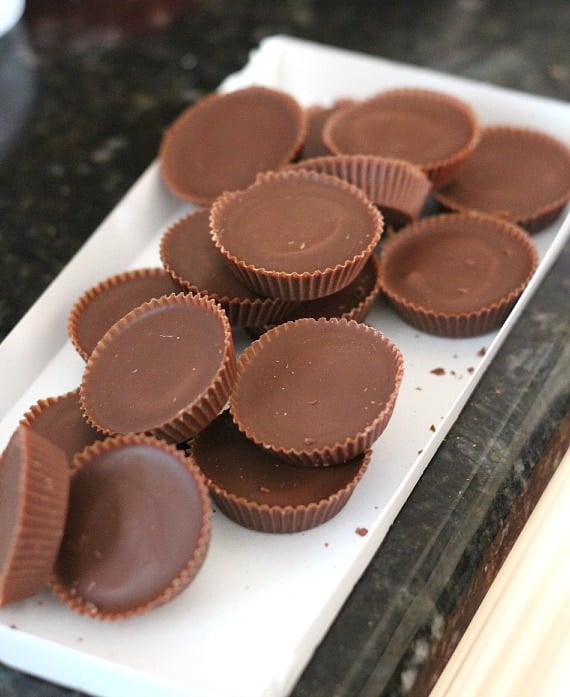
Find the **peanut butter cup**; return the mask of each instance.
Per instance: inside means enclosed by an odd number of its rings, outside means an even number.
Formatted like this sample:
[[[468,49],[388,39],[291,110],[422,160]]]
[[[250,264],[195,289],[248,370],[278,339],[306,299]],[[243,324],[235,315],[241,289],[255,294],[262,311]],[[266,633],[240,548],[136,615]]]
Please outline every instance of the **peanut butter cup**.
[[[440,186],[456,178],[479,140],[479,125],[473,110],[467,103],[447,93],[425,89],[407,88],[396,88],[379,93],[368,99],[338,111],[327,120],[323,132],[324,141],[332,154],[373,155],[405,160],[420,167],[435,185]]]
[[[300,467],[276,458],[244,436],[235,425],[230,414],[226,410],[193,440],[192,452],[196,462],[205,475],[208,486],[213,498],[222,511],[240,525],[260,531],[274,533],[291,533],[308,529],[328,521],[344,507],[367,468],[371,453],[370,449],[348,462],[329,467]]]
[[[59,598],[75,611],[99,619],[117,619],[139,614],[171,600],[189,585],[203,564],[209,545],[211,526],[211,510],[206,486],[201,473],[194,463],[174,447],[154,438],[141,435],[128,435],[108,438],[89,446],[74,458],[69,495],[69,506],[63,538],[51,581],[52,588]]]
[[[68,332],[71,340],[80,355],[87,360],[98,341],[115,322],[137,306],[154,298],[181,291],[181,287],[163,268],[144,268],[117,274],[106,279],[89,289],[75,302],[68,320]]]
[[[64,450],[70,464],[76,454],[88,445],[104,437],[102,433],[89,424],[82,413],[79,395],[79,388],[67,393],[53,397],[41,399],[29,408],[19,422],[27,425],[35,432],[43,436]]]
[[[212,94],[196,103],[181,114],[166,132],[163,138],[159,154],[160,170],[167,185],[177,196],[198,204],[209,204],[222,192],[248,187],[258,172],[278,169],[290,161],[301,147],[306,131],[306,118],[303,110],[294,98],[284,92],[266,87],[252,86],[224,94]]]
[[[397,234],[385,240],[382,247],[380,275],[381,289],[404,319],[423,331],[449,337],[473,336],[493,330],[503,322],[535,271],[538,262],[537,255],[528,235],[522,228],[494,217],[478,214],[465,214],[451,213],[426,218],[400,230]]]
[[[240,357],[235,387],[230,398],[230,410],[239,429],[256,444],[295,464],[308,466],[331,465],[352,459],[369,448],[385,429],[392,414],[403,374],[403,359],[400,350],[380,332],[367,325],[350,320],[303,318],[273,327],[251,344]]]
[[[95,427],[108,434],[149,432],[174,442],[181,442],[191,437],[213,419],[225,405],[234,380],[235,368],[235,355],[230,325],[222,308],[209,298],[191,294],[180,293],[153,300],[136,308],[112,326],[97,345],[87,363],[80,388],[81,404],[87,419]]]
[[[305,110],[307,125],[306,134],[304,140],[298,159],[302,160],[329,155],[330,152],[323,140],[322,134],[324,126],[328,118],[339,109],[354,103],[352,99],[339,99],[330,106],[324,106],[316,104],[309,107]]]
[[[182,287],[191,292],[205,294],[219,303],[227,313],[230,323],[234,326],[255,326],[282,321],[296,304],[275,298],[263,297],[241,282],[214,244],[210,234],[209,219],[210,212],[207,208],[190,213],[170,226],[161,238],[160,251],[161,260],[165,268]]]
[[[419,217],[432,187],[427,175],[417,166],[405,161],[376,156],[354,155],[329,155],[304,160],[289,166],[289,168],[306,169],[338,177],[360,188],[372,203],[378,206],[383,216],[385,227],[398,228]]]
[[[457,180],[434,193],[436,200],[449,210],[464,212],[471,210],[494,215],[524,227],[528,232],[536,232],[553,222],[570,199],[570,150],[565,144],[546,134],[535,130],[505,126],[494,126],[482,129],[481,139]]]
[[[0,606],[32,596],[47,584],[60,546],[68,503],[70,468],[64,451],[25,424],[21,424],[12,435],[0,459]]]
[[[384,223],[380,214],[359,189],[337,178],[303,170],[288,170],[277,173],[269,172],[258,176],[255,183],[245,190],[227,193],[219,198],[212,207],[210,223],[214,243],[243,282],[262,295],[292,300],[307,300],[333,293],[350,283],[360,272],[381,236]]]

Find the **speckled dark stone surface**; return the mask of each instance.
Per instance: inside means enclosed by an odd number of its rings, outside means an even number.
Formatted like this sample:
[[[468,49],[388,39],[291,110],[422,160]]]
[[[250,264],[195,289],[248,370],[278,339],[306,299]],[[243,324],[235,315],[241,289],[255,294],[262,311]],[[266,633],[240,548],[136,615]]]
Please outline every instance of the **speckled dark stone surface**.
[[[111,0],[29,0],[23,21],[0,41],[0,339],[4,337],[154,158],[163,130],[183,108],[216,87],[223,77],[245,65],[250,51],[266,36],[282,33],[433,68],[564,100],[570,100],[570,6],[566,0],[491,2],[483,0],[335,3],[322,0],[245,1],[123,0],[120,7]],[[294,697],[427,694],[445,656],[453,647],[512,541],[512,531],[520,528],[570,438],[570,332],[567,309],[570,286],[570,246],[568,245],[514,328],[409,499],[387,537],[294,690]],[[0,666],[0,694],[4,697],[60,697],[77,694]]]

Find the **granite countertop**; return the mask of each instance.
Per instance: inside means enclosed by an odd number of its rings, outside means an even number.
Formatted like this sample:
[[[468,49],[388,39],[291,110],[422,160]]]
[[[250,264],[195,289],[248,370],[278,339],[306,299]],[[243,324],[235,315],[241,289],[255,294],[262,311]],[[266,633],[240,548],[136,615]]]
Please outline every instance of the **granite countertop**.
[[[283,2],[208,0],[125,0],[119,4],[110,0],[29,0],[24,18],[0,43],[0,339],[4,337],[154,158],[164,129],[182,109],[215,88],[222,78],[245,65],[249,52],[267,35],[286,34],[486,81],[566,101],[570,99],[570,6],[566,0],[494,2],[479,0],[339,3],[305,0]],[[570,442],[570,331],[567,310],[570,280],[570,248],[568,243],[496,356],[293,691],[294,696],[426,695]],[[0,694],[6,696],[55,697],[78,694],[0,666]]]

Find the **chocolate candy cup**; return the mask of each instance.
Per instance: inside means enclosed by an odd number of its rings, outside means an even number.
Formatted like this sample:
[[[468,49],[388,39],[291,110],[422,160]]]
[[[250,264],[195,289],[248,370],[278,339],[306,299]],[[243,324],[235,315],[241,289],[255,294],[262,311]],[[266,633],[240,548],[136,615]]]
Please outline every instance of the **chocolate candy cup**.
[[[223,94],[211,94],[183,112],[165,133],[159,153],[160,170],[167,186],[178,196],[197,204],[210,204],[223,192],[244,188],[252,182],[258,172],[278,169],[293,159],[303,142],[306,130],[306,116],[297,101],[286,93],[266,87],[254,86]]]
[[[51,581],[53,592],[74,611],[99,619],[119,619],[139,614],[171,600],[189,585],[203,564],[209,545],[211,526],[211,510],[206,486],[200,471],[193,462],[174,447],[154,438],[141,435],[111,437],[89,446],[74,458],[69,497],[69,508],[63,538]]]
[[[94,427],[108,434],[150,432],[173,442],[181,442],[193,436],[213,419],[225,405],[234,380],[235,368],[235,355],[230,325],[224,311],[212,299],[183,293],[163,297],[141,305],[114,324],[97,345],[87,363],[80,388],[81,403],[85,416]]]
[[[210,212],[208,207],[188,214],[170,226],[161,238],[160,254],[163,265],[180,286],[190,292],[204,294],[218,302],[224,309],[232,326],[254,326],[282,322],[297,304],[273,298],[263,297],[241,282],[236,274],[232,272],[224,258],[214,244],[210,234],[209,219]]]
[[[219,198],[212,207],[210,223],[214,243],[243,282],[262,295],[291,300],[308,300],[334,293],[350,283],[360,272],[379,240],[383,230],[383,218],[359,189],[337,178],[303,170],[260,174],[254,184],[244,191],[230,192]]]
[[[419,217],[432,187],[429,179],[420,168],[405,161],[375,156],[353,155],[337,155],[317,157],[297,162],[287,168],[306,169],[337,177],[360,188],[371,202],[379,207],[386,227],[398,228]]]
[[[427,175],[435,186],[440,186],[456,178],[477,144],[480,134],[479,124],[471,107],[466,103],[444,92],[411,88],[398,88],[382,92],[364,101],[338,111],[327,120],[323,132],[323,140],[334,155],[374,155],[405,160],[420,167]]]
[[[302,160],[329,155],[330,153],[323,140],[322,135],[324,126],[328,118],[339,109],[354,103],[352,99],[340,99],[330,106],[312,105],[305,110],[307,122],[307,128],[305,137],[298,159]]]
[[[570,149],[561,142],[544,133],[528,129],[504,126],[482,128],[481,139],[458,179],[444,188],[433,193],[435,198],[445,209],[461,212],[475,211],[494,215],[524,227],[529,232],[536,232],[553,222],[570,199]]]
[[[59,396],[42,399],[30,407],[19,422],[29,426],[31,430],[43,436],[65,451],[70,465],[76,453],[92,443],[103,438],[103,434],[88,423],[82,413],[79,394],[79,388]]]
[[[372,254],[359,274],[351,283],[335,293],[324,297],[302,302],[290,313],[288,319],[293,320],[305,317],[318,319],[322,317],[330,319],[335,317],[354,320],[360,323],[364,320],[380,290],[379,279],[379,261],[376,254]]]
[[[293,463],[306,466],[331,465],[353,459],[370,447],[386,427],[393,411],[403,374],[403,359],[400,350],[380,332],[367,325],[344,319],[316,319],[304,318],[276,326],[268,331],[246,349],[239,360],[235,386],[230,398],[230,410],[239,429],[256,444]]]
[[[395,235],[385,240],[382,247],[380,277],[381,289],[404,319],[422,331],[448,337],[460,337],[473,336],[494,330],[502,323],[534,273],[538,262],[537,255],[528,235],[519,227],[494,217],[475,214],[444,214],[421,220],[401,230]]]
[[[293,533],[315,527],[331,519],[344,507],[367,469],[371,454],[370,449],[350,462],[319,468],[299,467],[274,457],[244,436],[236,427],[227,410],[199,434],[193,442],[192,451],[194,458],[206,477],[207,484],[214,501],[225,514],[240,525],[260,531],[272,533]]]
[[[98,342],[109,328],[118,320],[140,304],[159,297],[181,291],[181,286],[162,268],[144,268],[117,274],[106,279],[86,291],[74,304],[68,320],[68,333],[73,344],[82,357],[87,360]]]
[[[63,450],[23,423],[14,432],[0,459],[0,606],[35,595],[48,581],[61,541],[67,508],[70,473],[68,461]]]

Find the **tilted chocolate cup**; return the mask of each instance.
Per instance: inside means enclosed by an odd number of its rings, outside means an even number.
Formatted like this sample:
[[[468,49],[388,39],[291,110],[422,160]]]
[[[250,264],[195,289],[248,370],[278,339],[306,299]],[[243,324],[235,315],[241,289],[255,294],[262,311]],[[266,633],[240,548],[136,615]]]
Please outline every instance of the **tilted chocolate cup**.
[[[520,227],[488,215],[449,213],[423,219],[401,230],[395,235],[384,241],[380,262],[380,282],[382,291],[403,319],[419,329],[432,334],[449,337],[461,337],[474,336],[494,330],[503,322],[528,283],[538,264],[537,254],[528,234]]]
[[[203,565],[209,546],[211,531],[211,506],[204,478],[195,463],[174,447],[161,440],[143,435],[128,434],[123,436],[109,437],[86,448],[74,458],[69,495],[69,508],[61,546],[50,581],[53,591],[68,606],[77,613],[103,620],[123,619],[146,612],[173,599],[191,583]]]
[[[182,442],[193,436],[213,419],[225,405],[234,382],[236,362],[231,328],[223,309],[211,299],[198,295],[179,293],[153,300],[136,308],[112,326],[96,346],[87,363],[80,387],[82,409],[88,421],[96,428],[109,435],[121,433],[152,433],[173,442]]]
[[[238,428],[257,445],[290,462],[305,466],[327,466],[353,459],[370,447],[387,426],[393,411],[403,375],[403,357],[398,348],[380,332],[368,325],[345,319],[318,319],[304,318],[282,324],[270,329],[244,351],[239,360],[235,386],[230,397],[230,410]]]
[[[258,172],[278,169],[292,160],[302,145],[306,130],[306,118],[303,110],[293,97],[277,89],[259,86],[251,86],[228,93],[217,93],[209,95],[184,111],[165,132],[159,151],[160,170],[167,187],[179,197],[200,205],[210,204],[223,192],[246,187],[253,181]]]
[[[308,300],[334,293],[350,283],[360,272],[383,233],[383,217],[359,189],[337,178],[304,170],[284,170],[259,175],[253,185],[242,191],[230,192],[218,198],[212,207],[210,222],[211,233],[216,246],[242,281],[262,295],[290,300]]]
[[[31,430],[43,436],[64,450],[71,465],[75,454],[91,443],[104,437],[102,433],[89,424],[82,413],[79,394],[79,387],[61,395],[41,399],[30,407],[22,417],[20,423],[29,426]]]
[[[475,148],[480,136],[480,128],[476,115],[469,104],[445,92],[420,88],[405,87],[386,90],[354,105],[340,110],[328,119],[323,130],[323,140],[334,155],[375,155],[409,161],[423,170],[435,186],[440,186],[456,178]]]
[[[570,199],[570,148],[560,141],[545,133],[536,130],[503,125],[483,128],[480,141],[459,177],[447,186],[434,191],[434,198],[448,211],[463,212],[472,211],[496,216],[521,226],[532,234],[554,222]]]
[[[0,606],[33,596],[47,584],[60,546],[68,504],[70,469],[68,460],[63,450],[25,424],[20,424],[12,435],[0,458],[0,520],[2,533],[0,537]]]
[[[105,279],[87,290],[76,300],[68,318],[68,334],[74,346],[83,359],[87,361],[96,344],[113,324],[137,306],[152,299],[181,291],[182,287],[162,268],[143,268],[122,272]]]
[[[348,462],[329,467],[301,467],[276,458],[255,444],[239,430],[226,410],[195,438],[192,445],[193,458],[204,473],[212,497],[220,509],[238,524],[258,531],[272,533],[293,533],[309,529],[325,523],[339,513],[346,504],[366,471],[371,457],[370,449]]]
[[[261,296],[246,285],[230,269],[226,260],[213,243],[209,226],[210,208],[203,208],[186,215],[172,224],[161,237],[160,248],[160,255],[163,266],[181,287],[190,292],[206,295],[220,304],[224,309],[232,326],[259,326],[283,321],[295,306],[295,302]]]

